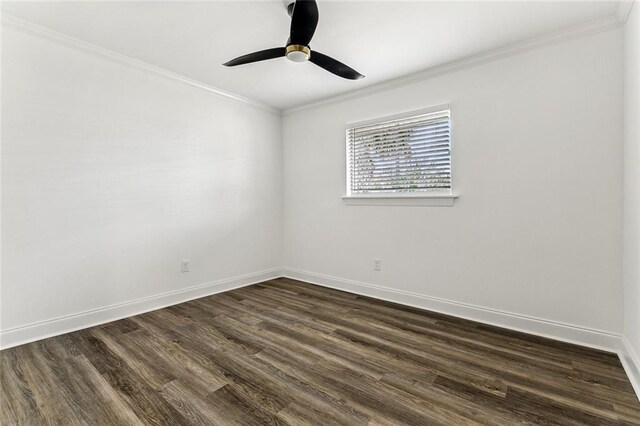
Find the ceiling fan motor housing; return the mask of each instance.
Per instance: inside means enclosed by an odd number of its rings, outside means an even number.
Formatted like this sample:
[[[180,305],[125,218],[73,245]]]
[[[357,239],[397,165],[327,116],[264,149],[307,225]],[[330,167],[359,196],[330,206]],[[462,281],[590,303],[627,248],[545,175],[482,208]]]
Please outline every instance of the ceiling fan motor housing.
[[[287,44],[285,54],[286,58],[293,62],[299,63],[309,61],[311,54],[311,52],[308,46],[301,45],[297,44]],[[295,4],[295,0],[283,0],[286,9],[289,16],[292,17],[293,11]]]
[[[286,46],[285,54],[286,58],[293,62],[304,62],[310,59],[311,53],[309,47],[301,45],[293,44],[289,44],[291,45]]]

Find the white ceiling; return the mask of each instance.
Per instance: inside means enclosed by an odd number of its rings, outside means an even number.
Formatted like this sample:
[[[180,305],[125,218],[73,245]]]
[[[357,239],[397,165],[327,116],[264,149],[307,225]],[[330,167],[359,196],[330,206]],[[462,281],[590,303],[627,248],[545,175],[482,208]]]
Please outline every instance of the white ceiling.
[[[281,59],[229,68],[220,64],[239,55],[266,48],[284,46],[288,36],[289,22],[282,0],[268,1],[228,1],[168,2],[154,1],[132,2],[2,2],[2,12],[151,64],[233,93],[284,109],[420,71],[458,59],[603,17],[615,14],[618,2],[606,1],[433,2],[423,1],[341,1],[319,0],[320,20],[311,47],[346,63],[367,76],[361,81],[346,81],[326,72],[309,63],[297,64]]]

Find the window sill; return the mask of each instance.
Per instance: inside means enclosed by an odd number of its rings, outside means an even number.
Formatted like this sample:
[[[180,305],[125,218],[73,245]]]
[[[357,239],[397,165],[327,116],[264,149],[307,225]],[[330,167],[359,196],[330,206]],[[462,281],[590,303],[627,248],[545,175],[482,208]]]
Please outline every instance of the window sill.
[[[343,196],[342,199],[346,205],[361,206],[442,206],[444,207],[453,206],[455,199],[460,196],[456,194],[450,194],[400,195],[395,194],[381,195],[363,195]]]

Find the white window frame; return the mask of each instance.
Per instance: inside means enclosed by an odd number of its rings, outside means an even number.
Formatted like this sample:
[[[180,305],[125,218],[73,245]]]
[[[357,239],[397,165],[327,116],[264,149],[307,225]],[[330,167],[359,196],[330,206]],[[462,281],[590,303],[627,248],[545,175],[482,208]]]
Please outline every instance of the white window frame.
[[[435,106],[388,116],[384,116],[362,121],[347,123],[345,127],[345,194],[342,198],[346,205],[355,205],[374,206],[378,205],[399,206],[452,206],[455,200],[458,196],[453,190],[454,181],[453,178],[453,121],[450,104],[444,104]],[[351,128],[406,118],[440,111],[449,110],[450,114],[451,162],[451,187],[449,191],[421,191],[409,192],[365,193],[350,193],[350,175],[349,152],[349,143],[348,132]]]

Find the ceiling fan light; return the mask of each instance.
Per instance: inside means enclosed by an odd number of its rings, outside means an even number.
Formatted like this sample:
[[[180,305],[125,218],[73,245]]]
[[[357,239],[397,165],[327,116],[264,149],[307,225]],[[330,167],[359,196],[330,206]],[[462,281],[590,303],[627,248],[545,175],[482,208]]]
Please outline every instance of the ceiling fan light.
[[[307,46],[291,44],[293,45],[287,45],[285,55],[290,61],[300,63],[309,60],[311,53],[310,49]]]

